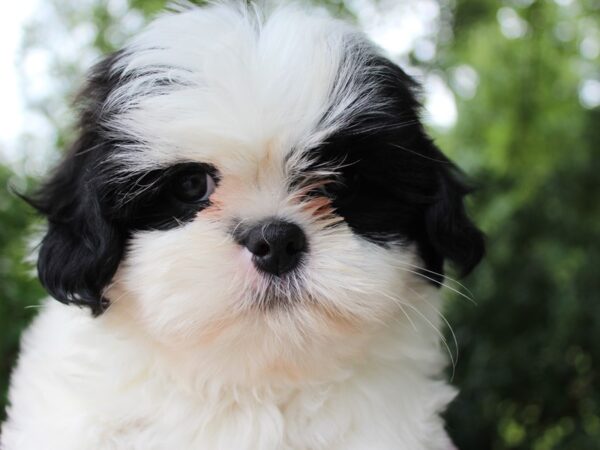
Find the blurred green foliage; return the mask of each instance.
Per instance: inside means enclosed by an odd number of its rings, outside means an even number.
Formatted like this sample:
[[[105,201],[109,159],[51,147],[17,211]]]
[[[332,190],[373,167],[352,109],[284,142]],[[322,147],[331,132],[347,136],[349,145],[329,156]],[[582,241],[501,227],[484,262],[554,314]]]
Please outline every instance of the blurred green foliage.
[[[0,401],[4,405],[10,370],[18,351],[18,340],[23,327],[31,318],[35,312],[35,306],[43,293],[42,287],[31,278],[32,267],[24,262],[26,252],[26,240],[31,234],[27,231],[35,220],[34,214],[22,200],[16,196],[7,193],[12,189],[11,183],[17,183],[8,169],[0,166],[0,233]],[[21,184],[20,189],[26,188]]]
[[[454,93],[458,111],[457,125],[448,130],[432,130],[440,146],[464,167],[479,188],[469,206],[488,236],[488,255],[483,265],[465,282],[474,295],[477,307],[454,294],[449,300],[447,316],[457,336],[459,357],[453,380],[462,392],[447,413],[448,428],[460,450],[504,449],[535,450],[588,450],[600,448],[600,225],[600,108],[583,108],[578,93],[584,79],[600,79],[598,52],[582,52],[582,44],[590,36],[600,43],[600,3],[596,0],[438,0],[442,19],[433,36],[437,52],[434,60],[420,61],[416,52],[409,59],[427,72],[442,77]],[[8,372],[17,352],[19,332],[29,319],[42,290],[27,274],[28,268],[22,261],[28,229],[35,219],[28,207],[16,197],[0,193],[0,390],[5,393]],[[52,1],[66,29],[87,21],[96,27],[92,46],[98,54],[115,49],[128,34],[117,26],[122,18],[102,0],[78,4]],[[136,12],[144,21],[164,7],[164,0],[129,0],[129,13]],[[70,81],[81,75],[81,65],[74,61],[57,65],[56,76]],[[353,11],[342,0],[311,1],[328,6],[335,14],[352,17]],[[41,43],[39,25],[30,31],[29,48]],[[0,185],[4,187],[13,176],[8,168],[0,168]],[[63,127],[56,140],[59,149],[71,134]],[[42,104],[32,104],[49,116]]]
[[[488,257],[468,283],[479,306],[453,300],[448,317],[458,337],[460,353],[454,382],[461,388],[461,394],[448,413],[448,425],[460,449],[561,449],[590,450],[600,448],[600,293],[600,201],[600,109],[583,109],[577,96],[581,77],[599,77],[598,58],[588,61],[579,54],[587,24],[600,22],[600,3],[573,2],[568,9],[555,2],[502,2],[523,21],[523,36],[510,39],[503,35],[498,19],[501,13],[496,1],[483,1],[459,0],[454,11],[454,39],[443,49],[444,72],[451,75],[454,67],[467,64],[475,70],[479,79],[476,96],[466,99],[457,94],[459,117],[456,127],[438,141],[468,168],[480,187],[472,208],[488,235]],[[568,39],[560,35],[560,27],[572,26],[572,35]]]

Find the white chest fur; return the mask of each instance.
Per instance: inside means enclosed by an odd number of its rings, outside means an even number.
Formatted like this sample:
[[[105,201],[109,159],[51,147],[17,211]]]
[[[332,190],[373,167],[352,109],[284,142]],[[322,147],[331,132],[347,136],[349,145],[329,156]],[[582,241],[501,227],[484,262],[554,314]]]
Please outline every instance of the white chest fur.
[[[444,359],[438,347],[420,348],[415,343],[387,342],[383,335],[374,352],[349,367],[342,368],[327,380],[276,380],[276,375],[261,386],[230,385],[218,379],[190,378],[183,367],[164,367],[166,361],[117,333],[109,334],[103,322],[96,322],[85,312],[53,302],[46,305],[24,338],[22,354],[11,385],[9,419],[2,429],[2,450],[81,450],[93,448],[98,450],[237,449],[295,449],[404,449],[409,450],[450,448],[439,414],[455,394],[452,388],[432,378],[442,366]],[[412,348],[414,354],[399,359],[405,348]],[[389,341],[398,339],[394,329],[387,332]]]

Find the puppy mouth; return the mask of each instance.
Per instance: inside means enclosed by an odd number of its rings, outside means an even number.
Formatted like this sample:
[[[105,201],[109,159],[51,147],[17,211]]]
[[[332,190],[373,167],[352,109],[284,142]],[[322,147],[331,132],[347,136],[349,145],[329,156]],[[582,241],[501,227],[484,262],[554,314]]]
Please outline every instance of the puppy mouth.
[[[269,311],[276,309],[287,309],[309,300],[310,296],[303,287],[303,284],[300,278],[298,268],[292,272],[288,272],[278,276],[263,274],[260,285],[253,294],[253,305],[257,308],[262,310]]]

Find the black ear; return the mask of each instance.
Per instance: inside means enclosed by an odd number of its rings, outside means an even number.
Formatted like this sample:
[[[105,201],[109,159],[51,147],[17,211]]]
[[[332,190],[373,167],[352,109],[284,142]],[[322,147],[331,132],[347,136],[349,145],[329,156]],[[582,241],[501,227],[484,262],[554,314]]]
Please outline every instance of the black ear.
[[[409,214],[420,217],[415,224],[403,227],[404,234],[415,238],[424,261],[429,272],[427,276],[438,282],[443,280],[444,264],[446,260],[453,264],[463,277],[471,272],[483,257],[485,250],[483,234],[468,217],[464,204],[464,197],[472,191],[459,168],[441,152],[429,137],[420,121],[419,85],[400,68],[385,58],[373,58],[373,65],[378,68],[377,72],[381,91],[386,98],[389,117],[393,117],[390,127],[393,131],[389,138],[394,152],[387,152],[384,159],[386,166],[393,167],[396,161],[396,173],[401,175],[402,180],[398,183],[401,201],[412,205]]]
[[[41,244],[38,261],[38,271],[41,282],[53,297],[62,302],[90,306],[95,315],[101,313],[107,304],[102,295],[102,291],[112,278],[118,266],[122,254],[123,240],[119,231],[104,218],[94,188],[94,181],[88,178],[91,168],[82,167],[76,161],[77,156],[70,156],[59,168],[52,179],[47,182],[33,201],[35,205],[48,219],[48,231]]]
[[[459,169],[448,160],[438,150],[436,159],[441,163],[437,165],[437,188],[432,201],[425,211],[425,226],[430,248],[429,263],[435,272],[443,273],[443,260],[449,260],[460,272],[461,276],[468,275],[484,256],[485,249],[483,233],[475,226],[468,216],[464,204],[464,197],[471,191]]]
[[[107,304],[102,293],[116,271],[122,255],[124,239],[123,233],[104,215],[101,205],[102,197],[102,163],[115,144],[103,136],[101,112],[103,104],[118,79],[118,75],[111,74],[111,68],[118,54],[108,58],[94,68],[86,86],[80,95],[79,102],[82,108],[79,126],[80,136],[48,181],[42,185],[34,195],[26,200],[48,219],[48,229],[39,249],[38,268],[39,277],[43,285],[53,297],[62,302],[89,306],[95,314],[101,313]]]
[[[378,69],[380,89],[388,100],[389,117],[395,117],[396,123],[389,128],[395,129],[391,134],[390,139],[394,152],[387,153],[385,159],[387,166],[394,167],[392,161],[396,161],[396,173],[401,175],[402,180],[399,184],[401,191],[400,197],[405,204],[412,204],[410,215],[420,216],[419,220],[410,227],[404,226],[404,234],[414,237],[418,244],[421,255],[429,272],[427,276],[438,282],[443,280],[444,262],[449,261],[464,276],[471,272],[483,257],[485,250],[483,233],[470,220],[465,209],[464,197],[472,191],[459,168],[441,152],[429,137],[420,121],[419,88],[418,84],[400,68],[384,58],[374,58],[374,64]]]

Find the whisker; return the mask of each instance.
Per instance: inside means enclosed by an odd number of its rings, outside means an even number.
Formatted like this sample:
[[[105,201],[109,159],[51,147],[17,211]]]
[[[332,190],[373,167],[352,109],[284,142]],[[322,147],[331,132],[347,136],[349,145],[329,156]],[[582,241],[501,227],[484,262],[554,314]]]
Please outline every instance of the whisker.
[[[44,306],[41,304],[39,305],[28,305],[24,306],[24,309],[36,309],[41,308]]]
[[[428,305],[441,319],[449,329],[453,340],[456,351],[455,360],[456,364],[458,364],[459,356],[459,349],[458,340],[453,328],[449,321],[447,319],[445,315],[424,296],[415,290],[409,287],[408,289],[416,295]],[[456,368],[454,364],[451,378],[451,382],[454,378]]]
[[[379,291],[378,293],[391,300],[398,306],[402,305],[406,306],[417,313],[436,333],[441,341],[444,345],[448,353],[453,369],[452,377],[454,375],[457,363],[445,336],[425,315],[414,306],[408,303],[404,302],[402,298],[388,294],[384,292]],[[440,314],[438,310],[435,311]]]
[[[433,278],[427,276],[417,271],[411,270],[406,268],[407,266],[402,266],[398,266],[398,268],[407,272],[414,274],[430,281],[438,285],[446,288],[465,298],[470,302],[477,306],[475,300],[463,293],[443,282],[441,282]]]
[[[400,300],[402,299],[397,299],[382,292],[379,292],[379,294],[384,296],[388,298],[394,302],[400,309],[402,313],[403,313],[410,323],[413,329],[416,333],[418,333],[418,329],[413,321],[408,314],[404,309],[403,306],[409,306],[408,304]]]
[[[442,277],[456,284],[463,289],[474,299],[474,293],[466,286],[457,280],[445,274],[430,270],[417,265],[404,262],[399,263],[428,273]]]
[[[447,160],[442,160],[430,157],[422,154],[416,151],[403,146],[399,144],[392,144],[393,147],[396,147],[415,155],[434,162],[447,165],[451,164],[451,162]]]

